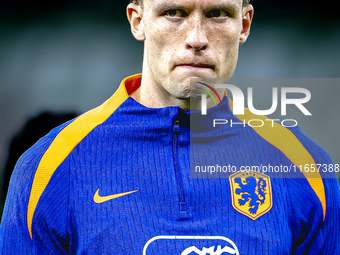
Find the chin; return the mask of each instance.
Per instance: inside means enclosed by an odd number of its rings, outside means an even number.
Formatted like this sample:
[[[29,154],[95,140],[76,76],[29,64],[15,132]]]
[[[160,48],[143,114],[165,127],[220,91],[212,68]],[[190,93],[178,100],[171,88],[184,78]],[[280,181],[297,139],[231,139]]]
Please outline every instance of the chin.
[[[181,100],[185,100],[190,99],[190,87],[188,90],[176,91],[175,91],[172,93],[171,94],[176,98]]]

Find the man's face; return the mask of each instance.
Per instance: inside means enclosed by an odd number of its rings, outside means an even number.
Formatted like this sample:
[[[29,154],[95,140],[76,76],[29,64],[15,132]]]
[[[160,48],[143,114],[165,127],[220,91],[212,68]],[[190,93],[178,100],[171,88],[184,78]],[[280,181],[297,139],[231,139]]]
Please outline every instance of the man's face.
[[[235,69],[237,61],[239,44],[245,41],[240,40],[243,29],[243,18],[245,14],[242,5],[242,0],[144,0],[144,6],[142,14],[142,19],[144,47],[144,55],[143,78],[147,78],[148,82],[156,86],[158,91],[162,91],[178,99],[188,99],[190,96],[190,78],[222,78],[229,79],[232,75]]]

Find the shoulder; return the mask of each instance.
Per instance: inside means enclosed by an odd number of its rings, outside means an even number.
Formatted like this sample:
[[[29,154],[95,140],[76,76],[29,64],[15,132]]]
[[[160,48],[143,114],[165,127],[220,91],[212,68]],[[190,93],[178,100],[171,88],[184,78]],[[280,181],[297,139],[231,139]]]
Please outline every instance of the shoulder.
[[[20,179],[26,176],[25,180],[29,176],[34,175],[35,171],[39,164],[44,154],[52,143],[57,135],[67,126],[72,122],[72,120],[65,123],[55,128],[45,136],[40,139],[20,157],[15,167],[11,180],[11,186],[15,186]]]
[[[15,236],[13,231],[19,235],[19,234],[25,239],[31,235],[30,226],[28,219],[30,219],[30,214],[32,202],[30,202],[31,198],[32,186],[35,180],[37,170],[45,152],[46,152],[56,137],[65,127],[69,125],[72,121],[70,121],[54,129],[48,134],[42,138],[37,142],[20,157],[16,165],[11,178],[6,200],[6,204],[4,209],[1,227],[6,234]],[[11,236],[7,236],[7,238],[12,238]]]
[[[257,115],[253,114],[249,109],[245,108],[244,115],[235,116],[246,123],[250,123],[255,120],[262,125],[254,126],[249,126],[263,139],[272,145],[284,154],[291,162],[297,166],[316,164],[331,164],[332,160],[327,152],[304,133],[299,126],[292,126],[277,122],[265,116]],[[230,99],[229,104],[233,107]]]
[[[313,194],[313,203],[316,204],[321,205],[323,213],[323,218],[325,218],[327,202],[326,199],[330,185],[333,186],[335,182],[330,180],[337,178],[334,171],[330,171],[335,167],[329,154],[322,148],[305,134],[302,131],[300,127],[284,125],[266,117],[253,114],[247,109],[245,109],[245,114],[237,117],[248,123],[250,121],[254,119],[262,121],[263,125],[259,127],[251,127],[257,134],[259,136],[277,149],[291,162],[297,171],[298,175],[289,173],[288,178],[292,179],[287,181],[287,183],[294,192],[301,195],[301,198],[311,199],[311,197],[306,198],[305,195],[309,194]],[[306,192],[307,190],[300,189],[301,184],[312,192]],[[298,178],[301,180],[293,180],[293,178]]]
[[[316,164],[333,164],[333,162],[330,156],[327,151],[314,141],[308,136],[303,132],[301,128],[297,126],[298,127],[287,127],[287,128],[296,138],[306,150],[310,153],[314,160]],[[335,177],[335,172],[324,171],[320,171],[321,173],[326,175],[324,177]],[[327,173],[332,175],[328,176],[327,176]],[[319,169],[322,170],[324,169]]]

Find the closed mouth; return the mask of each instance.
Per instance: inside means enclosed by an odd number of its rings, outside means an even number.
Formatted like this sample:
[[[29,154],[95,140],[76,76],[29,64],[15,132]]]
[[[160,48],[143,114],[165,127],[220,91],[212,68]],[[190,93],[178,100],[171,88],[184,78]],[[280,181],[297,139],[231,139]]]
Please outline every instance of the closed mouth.
[[[196,68],[208,68],[213,70],[216,68],[212,65],[206,64],[202,64],[198,63],[200,64],[192,63],[187,63],[183,64],[179,64],[175,66],[177,67],[179,66],[181,67]]]

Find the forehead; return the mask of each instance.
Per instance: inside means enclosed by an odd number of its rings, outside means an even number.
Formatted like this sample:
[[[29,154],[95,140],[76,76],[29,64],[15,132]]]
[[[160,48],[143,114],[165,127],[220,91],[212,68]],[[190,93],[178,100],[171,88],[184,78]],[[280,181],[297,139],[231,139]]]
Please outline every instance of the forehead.
[[[241,9],[243,4],[243,0],[143,0],[144,2],[144,6],[147,8],[156,9],[180,7],[187,8],[195,8],[206,9],[218,7],[231,7],[234,9]]]

